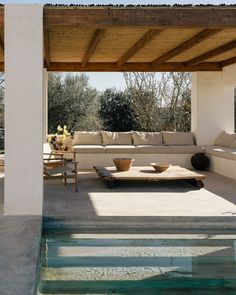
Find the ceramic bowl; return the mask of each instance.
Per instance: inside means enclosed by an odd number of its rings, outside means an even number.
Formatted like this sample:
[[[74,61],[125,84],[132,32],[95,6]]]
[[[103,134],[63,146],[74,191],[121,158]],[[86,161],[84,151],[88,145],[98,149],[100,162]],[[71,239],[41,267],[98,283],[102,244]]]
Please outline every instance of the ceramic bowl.
[[[150,163],[151,166],[158,172],[163,172],[167,170],[170,166],[170,164],[168,163]]]
[[[116,167],[117,171],[126,171],[130,170],[131,167],[134,161],[134,159],[128,158],[114,158],[113,161]]]

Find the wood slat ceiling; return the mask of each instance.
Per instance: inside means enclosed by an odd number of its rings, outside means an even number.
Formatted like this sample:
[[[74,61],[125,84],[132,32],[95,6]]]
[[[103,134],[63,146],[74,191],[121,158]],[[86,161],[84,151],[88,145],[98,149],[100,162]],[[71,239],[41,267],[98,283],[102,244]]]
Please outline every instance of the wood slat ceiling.
[[[164,8],[151,7],[147,8],[139,7],[132,8],[90,7],[53,7],[44,6],[44,54],[45,66],[50,71],[221,71],[223,66],[236,63],[236,9],[232,7],[222,7],[180,8],[176,7]],[[4,54],[4,8],[0,6],[0,66],[3,70]]]
[[[44,7],[45,45],[45,62],[49,71],[198,71],[221,71],[223,66],[232,64],[236,62],[236,8],[230,8],[163,8],[128,8],[48,7]]]
[[[0,6],[0,71],[3,71],[4,63],[4,7],[2,6]]]

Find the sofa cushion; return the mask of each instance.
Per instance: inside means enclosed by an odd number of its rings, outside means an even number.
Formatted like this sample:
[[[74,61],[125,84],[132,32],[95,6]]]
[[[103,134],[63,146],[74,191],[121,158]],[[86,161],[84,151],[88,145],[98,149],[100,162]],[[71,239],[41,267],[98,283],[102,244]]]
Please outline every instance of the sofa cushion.
[[[107,145],[106,147],[105,145],[105,150],[107,154],[133,154],[137,153],[137,148],[133,145]]]
[[[73,151],[79,154],[105,154],[105,148],[101,145],[74,145],[73,147]]]
[[[132,131],[133,144],[136,145],[163,145],[162,136],[163,135],[159,132],[146,132]]]
[[[171,149],[173,154],[191,154],[200,153],[204,153],[205,149],[203,146],[193,145],[186,145],[182,146],[169,146]]]
[[[162,132],[163,136],[163,141],[165,145],[195,145],[194,136],[195,135],[191,132],[170,132],[164,131]]]
[[[73,144],[74,145],[102,145],[102,139],[101,132],[96,132],[90,131],[92,132],[84,131],[76,131],[74,135]]]
[[[236,138],[235,138],[232,143],[231,143],[229,147],[232,148],[236,148]]]
[[[172,152],[171,148],[167,146],[159,145],[161,146],[153,145],[140,145],[136,147],[138,148],[137,149],[139,154],[171,154]]]
[[[103,144],[104,146],[111,145],[132,145],[132,141],[131,132],[117,132],[101,131]]]
[[[226,158],[224,159],[236,160],[236,149],[229,148],[220,146],[207,146],[206,149],[206,153],[210,155],[218,156],[219,157]]]
[[[215,145],[217,146],[230,147],[230,146],[235,139],[236,139],[236,135],[235,133],[231,133],[231,134],[224,131],[222,132],[218,135],[218,136],[215,141]]]

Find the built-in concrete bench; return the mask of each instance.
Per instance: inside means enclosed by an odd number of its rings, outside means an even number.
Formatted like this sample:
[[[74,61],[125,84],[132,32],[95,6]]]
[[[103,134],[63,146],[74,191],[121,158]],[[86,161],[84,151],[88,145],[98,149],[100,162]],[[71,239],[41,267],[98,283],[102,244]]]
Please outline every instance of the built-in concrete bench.
[[[112,159],[118,157],[130,157],[135,159],[134,165],[149,165],[150,162],[160,161],[165,162],[170,162],[175,165],[179,165],[187,168],[191,168],[191,158],[193,154],[203,152],[205,151],[205,147],[196,145],[194,135],[192,132],[140,132],[136,131],[128,132],[109,132],[105,131],[97,132],[88,132],[78,131],[74,133],[73,145],[73,149],[76,153],[79,161],[79,165],[80,169],[90,169],[94,166],[109,166],[113,165]]]
[[[109,166],[113,165],[112,159],[118,157],[130,157],[135,159],[134,165],[149,165],[150,162],[169,162],[175,165],[179,165],[188,168],[192,168],[191,163],[191,157],[197,153],[206,153],[210,160],[210,170],[225,176],[236,179],[236,134],[231,134],[223,132],[216,138],[215,145],[203,147],[205,146],[196,145],[193,132],[140,132],[136,131],[128,132],[110,132],[104,131],[94,132],[76,131],[74,137],[72,144],[72,148],[76,153],[80,169],[92,169],[93,166]]]
[[[206,146],[205,152],[209,156],[210,160],[210,170],[212,171],[231,178],[236,179],[236,134],[234,133],[230,134],[230,133],[223,132],[216,138],[214,146]]]

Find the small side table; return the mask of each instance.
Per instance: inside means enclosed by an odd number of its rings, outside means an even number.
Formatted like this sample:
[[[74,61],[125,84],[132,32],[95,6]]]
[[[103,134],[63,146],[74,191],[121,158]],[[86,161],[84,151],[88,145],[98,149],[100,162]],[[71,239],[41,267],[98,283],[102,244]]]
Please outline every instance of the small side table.
[[[191,163],[194,169],[201,171],[202,171],[206,170],[209,166],[210,162],[208,157],[203,153],[196,153],[196,154],[192,156],[191,161]]]

